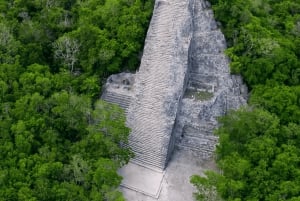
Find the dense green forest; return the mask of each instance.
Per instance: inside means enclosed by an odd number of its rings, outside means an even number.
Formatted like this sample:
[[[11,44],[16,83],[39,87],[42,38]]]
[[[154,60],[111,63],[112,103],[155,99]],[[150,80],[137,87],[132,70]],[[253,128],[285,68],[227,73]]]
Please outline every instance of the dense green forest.
[[[122,110],[116,106],[97,100],[101,91],[101,86],[108,75],[125,70],[134,70],[139,64],[139,59],[152,10],[153,0],[0,0],[0,201],[59,201],[124,200],[120,192],[116,190],[122,178],[116,173],[117,169],[126,163],[132,155],[131,151],[123,146],[127,141],[129,129],[124,126],[125,118]]]
[[[220,172],[207,172],[206,177],[194,176],[190,180],[199,190],[196,196],[198,200],[259,201],[281,201],[285,200],[300,201],[300,0],[211,0],[216,19],[221,22],[223,31],[228,43],[227,54],[231,60],[231,71],[242,75],[250,90],[249,106],[238,111],[232,112],[220,119],[221,126],[216,132],[220,139],[216,152],[216,159]]]

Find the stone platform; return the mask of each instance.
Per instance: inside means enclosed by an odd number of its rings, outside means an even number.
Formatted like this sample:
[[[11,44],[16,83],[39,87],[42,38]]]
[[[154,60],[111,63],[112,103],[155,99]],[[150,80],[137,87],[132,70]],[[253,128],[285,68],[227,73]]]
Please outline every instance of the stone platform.
[[[135,178],[139,178],[141,179],[133,184],[137,187],[137,189],[129,188],[123,185],[128,182],[124,180],[122,185],[120,189],[123,193],[127,201],[193,201],[193,193],[197,191],[189,182],[191,176],[195,174],[202,175],[205,170],[212,170],[216,169],[212,160],[206,161],[200,159],[195,153],[188,151],[179,150],[175,149],[171,159],[170,160],[166,169],[161,175],[163,175],[161,183],[158,185],[157,179],[159,178],[156,175],[154,178],[155,182],[151,183],[152,178],[147,181],[146,180],[142,181],[142,178],[151,177],[151,173],[146,177],[145,176],[146,171],[142,174],[138,174],[138,172],[134,175],[122,174],[125,179],[132,176]],[[153,196],[153,192],[159,192],[158,197],[157,195]],[[134,166],[132,170],[132,172],[135,172]],[[143,189],[139,189],[142,187],[143,185]],[[146,181],[147,185],[144,184]],[[143,192],[145,190],[148,192]]]
[[[133,191],[156,199],[159,197],[162,185],[164,175],[165,171],[161,171],[147,168],[132,162],[129,162],[129,163],[120,169],[118,173],[123,176],[123,180],[121,185],[123,189],[129,189],[125,192]]]

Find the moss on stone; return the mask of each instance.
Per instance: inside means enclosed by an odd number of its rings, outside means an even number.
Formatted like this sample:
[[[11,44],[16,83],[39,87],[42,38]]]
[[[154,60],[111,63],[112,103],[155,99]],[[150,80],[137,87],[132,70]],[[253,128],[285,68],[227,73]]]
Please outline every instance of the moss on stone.
[[[185,97],[188,98],[194,98],[199,101],[203,101],[211,99],[213,97],[213,93],[206,91],[198,91],[190,90],[188,89],[185,94]]]

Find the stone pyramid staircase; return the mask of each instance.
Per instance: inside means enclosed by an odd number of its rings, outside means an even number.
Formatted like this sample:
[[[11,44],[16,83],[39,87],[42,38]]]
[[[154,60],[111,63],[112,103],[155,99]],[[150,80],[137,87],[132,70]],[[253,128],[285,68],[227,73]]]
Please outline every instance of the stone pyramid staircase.
[[[160,169],[164,169],[168,159],[168,152],[170,140],[180,98],[183,93],[185,76],[188,68],[188,50],[191,37],[190,35],[191,31],[184,28],[190,28],[191,22],[187,19],[191,19],[188,2],[180,0],[174,0],[172,1],[156,1],[154,13],[148,32],[144,53],[139,71],[136,76],[135,85],[135,97],[128,111],[128,124],[132,131],[129,142],[135,154],[134,162],[147,166]],[[176,74],[174,70],[175,66],[178,70]],[[175,60],[175,55],[179,56]]]

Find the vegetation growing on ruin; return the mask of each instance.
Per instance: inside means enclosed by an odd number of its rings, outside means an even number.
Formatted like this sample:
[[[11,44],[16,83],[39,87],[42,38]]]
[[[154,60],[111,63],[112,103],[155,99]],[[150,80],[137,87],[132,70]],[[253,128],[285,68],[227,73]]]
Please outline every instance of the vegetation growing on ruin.
[[[109,74],[125,70],[133,70],[137,67],[153,5],[153,0],[19,0],[15,1],[3,0],[0,3],[0,200],[20,201],[79,200],[123,200],[122,195],[116,190],[120,183],[121,177],[117,175],[117,169],[128,161],[132,153],[121,145],[126,144],[129,130],[124,124],[125,118],[121,109],[98,100],[103,81]]]
[[[213,98],[213,93],[206,91],[199,91],[188,89],[187,89],[185,93],[185,97],[195,99],[199,101],[211,100],[209,99]]]
[[[286,200],[293,201],[300,200],[300,73],[300,2],[292,0],[234,0],[230,1],[224,0],[211,0],[216,19],[220,21],[229,46],[226,52],[231,60],[231,71],[242,75],[250,90],[249,106],[238,111],[230,113],[220,119],[221,127],[215,132],[220,138],[220,143],[217,148],[216,155],[217,163],[220,169],[220,173],[208,172],[206,178],[195,176],[190,181],[200,190],[196,196],[198,200],[216,200],[209,195],[202,193],[204,187],[209,191],[215,187],[216,191],[224,200],[235,201],[263,201]]]

